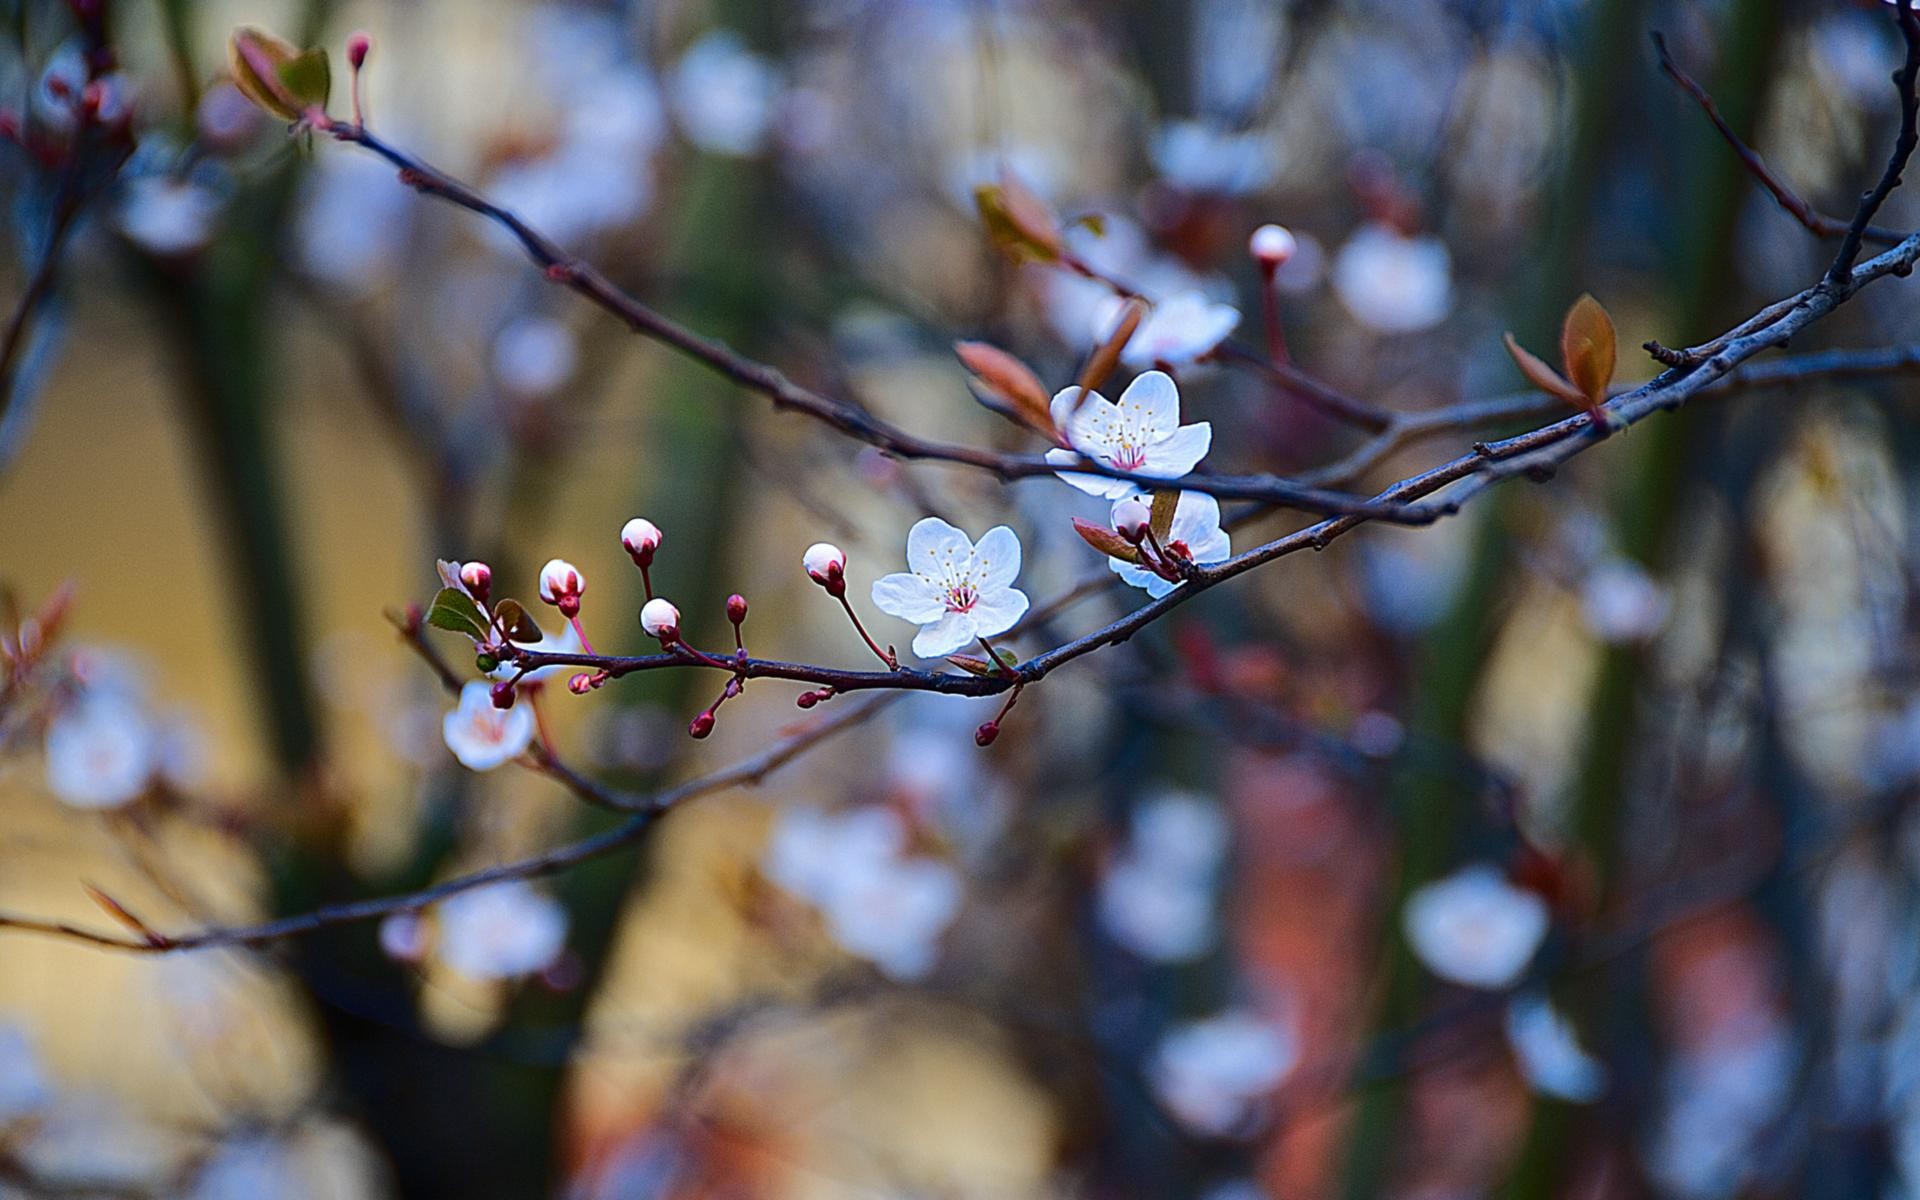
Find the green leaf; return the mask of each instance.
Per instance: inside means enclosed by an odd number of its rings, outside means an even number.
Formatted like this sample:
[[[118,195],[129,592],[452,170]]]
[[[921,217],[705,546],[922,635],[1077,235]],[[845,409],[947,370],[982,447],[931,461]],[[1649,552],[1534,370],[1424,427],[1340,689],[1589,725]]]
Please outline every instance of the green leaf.
[[[494,604],[494,615],[499,624],[506,629],[510,640],[519,643],[533,643],[542,640],[544,634],[519,601],[511,599],[501,599]]]
[[[463,634],[477,641],[485,640],[487,636],[487,620],[473,600],[463,592],[453,588],[444,588],[436,594],[427,614],[427,622],[434,627]]]
[[[289,93],[300,102],[304,109],[317,107],[324,110],[330,97],[331,83],[330,65],[327,53],[323,48],[314,48],[277,65],[277,74]]]

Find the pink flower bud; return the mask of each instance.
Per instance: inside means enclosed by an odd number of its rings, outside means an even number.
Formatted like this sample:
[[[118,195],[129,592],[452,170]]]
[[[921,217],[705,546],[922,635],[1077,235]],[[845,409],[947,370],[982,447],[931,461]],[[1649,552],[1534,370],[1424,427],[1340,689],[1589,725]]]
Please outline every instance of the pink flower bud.
[[[594,675],[589,672],[581,672],[570,677],[567,685],[570,692],[576,695],[584,695],[594,687]]]
[[[578,615],[581,597],[585,587],[583,575],[571,564],[557,558],[549,561],[541,571],[539,591],[541,599],[558,608],[563,616],[572,618]]]
[[[803,557],[803,565],[808,575],[832,593],[836,587],[844,589],[844,571],[846,560],[844,552],[835,545],[823,542],[814,544],[807,549]]]
[[[983,748],[992,744],[997,738],[1000,731],[998,720],[991,720],[980,725],[977,729],[975,735],[976,745]]]
[[[714,711],[708,710],[698,714],[689,724],[689,735],[696,739],[703,739],[710,735],[715,725],[716,719]]]
[[[802,709],[809,709],[819,704],[820,696],[816,691],[809,690],[800,694],[796,699],[796,706]]]
[[[357,31],[347,38],[346,49],[347,59],[352,69],[357,70],[362,68],[371,50],[371,37],[363,31]]]
[[[643,568],[651,565],[655,554],[662,540],[662,534],[658,527],[644,518],[637,517],[626,522],[621,531],[621,541],[636,565]]]
[[[1289,230],[1277,224],[1267,224],[1256,229],[1249,239],[1249,251],[1265,270],[1270,272],[1278,269],[1291,259],[1297,251],[1297,240]]]
[[[1151,522],[1151,507],[1138,497],[1130,497],[1120,501],[1114,506],[1112,517],[1115,530],[1127,541],[1137,545],[1146,538]]]
[[[730,621],[737,626],[743,623],[748,613],[748,603],[744,596],[736,593],[729,596],[727,602],[727,614]]]
[[[666,645],[678,640],[680,614],[678,608],[663,597],[657,597],[645,603],[640,614],[640,622],[644,631]]]
[[[509,680],[503,680],[493,684],[490,689],[490,696],[493,706],[498,709],[504,710],[512,708],[515,702],[516,694],[514,684]]]
[[[459,578],[470,594],[475,600],[483,604],[487,602],[490,596],[491,574],[490,568],[486,563],[476,561],[463,564],[460,569]]]

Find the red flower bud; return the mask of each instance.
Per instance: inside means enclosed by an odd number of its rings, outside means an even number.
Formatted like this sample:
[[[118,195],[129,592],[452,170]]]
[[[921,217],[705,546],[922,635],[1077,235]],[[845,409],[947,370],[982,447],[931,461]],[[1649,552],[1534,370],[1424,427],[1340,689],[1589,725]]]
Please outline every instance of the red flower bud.
[[[736,593],[729,596],[727,602],[727,613],[730,621],[737,626],[745,621],[748,610],[748,603],[744,596]]]
[[[1000,727],[997,720],[990,720],[980,725],[975,732],[975,739],[976,745],[983,748],[992,744],[999,735]]]
[[[513,682],[508,680],[503,680],[493,684],[490,690],[490,696],[493,704],[496,708],[504,710],[512,708],[516,698],[516,691]]]
[[[696,739],[703,739],[710,735],[714,727],[716,719],[714,713],[710,710],[699,713],[689,724],[689,734]]]

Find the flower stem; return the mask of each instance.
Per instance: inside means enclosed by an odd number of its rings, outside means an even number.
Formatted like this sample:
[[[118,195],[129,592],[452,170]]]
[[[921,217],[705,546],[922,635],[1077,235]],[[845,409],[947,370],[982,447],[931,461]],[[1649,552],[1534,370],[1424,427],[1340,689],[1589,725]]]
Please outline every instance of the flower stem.
[[[850,602],[843,592],[837,597],[855,628],[871,651],[891,670],[897,670],[899,666],[897,656],[887,651],[883,651],[864,628]]]

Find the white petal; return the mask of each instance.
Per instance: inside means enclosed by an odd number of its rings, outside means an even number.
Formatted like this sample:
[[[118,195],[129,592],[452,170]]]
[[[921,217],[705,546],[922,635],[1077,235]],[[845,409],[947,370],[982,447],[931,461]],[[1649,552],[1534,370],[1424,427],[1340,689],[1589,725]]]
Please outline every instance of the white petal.
[[[1018,537],[1008,526],[996,526],[983,535],[974,548],[972,578],[977,589],[983,593],[1010,586],[1018,576],[1021,565],[1021,547]]]
[[[1002,588],[981,593],[970,612],[975,622],[977,635],[993,636],[1008,630],[1024,615],[1029,606],[1029,599],[1023,591],[1011,588]]]
[[[1217,498],[1203,492],[1184,490],[1180,494],[1171,523],[1170,538],[1186,542],[1190,548],[1207,539],[1220,529],[1221,515]]]
[[[915,654],[924,659],[938,659],[956,652],[974,642],[977,627],[973,613],[953,611],[945,614],[937,621],[922,628],[913,641],[912,648]]]
[[[1160,437],[1172,434],[1179,425],[1179,393],[1174,380],[1164,372],[1153,370],[1140,375],[1122,392],[1118,407],[1137,425]]]
[[[1168,479],[1176,479],[1188,474],[1209,451],[1211,440],[1211,426],[1207,421],[1181,427],[1168,436],[1146,447],[1145,460],[1140,468],[1140,473]]]
[[[1057,427],[1065,433],[1071,446],[1090,457],[1103,458],[1111,447],[1111,431],[1119,425],[1120,410],[1096,391],[1084,391],[1077,386],[1064,389],[1055,395],[1050,407],[1050,412]]]
[[[948,576],[950,567],[957,569],[964,568],[974,545],[964,532],[938,517],[920,519],[909,531],[906,550],[908,570],[938,580]]]
[[[876,580],[872,586],[871,593],[873,604],[883,612],[914,624],[924,624],[937,620],[945,610],[944,601],[933,584],[918,574],[908,573],[893,573]]]
[[[1129,481],[1078,472],[1062,471],[1057,473],[1057,477],[1072,487],[1094,496],[1114,500],[1137,494],[1141,489]],[[1046,460],[1057,465],[1077,464],[1082,461],[1080,455],[1066,449],[1054,449],[1046,452]]]
[[[1152,598],[1157,599],[1167,594],[1176,585],[1143,567],[1117,559],[1109,558],[1109,567],[1128,585],[1146,590]]]

